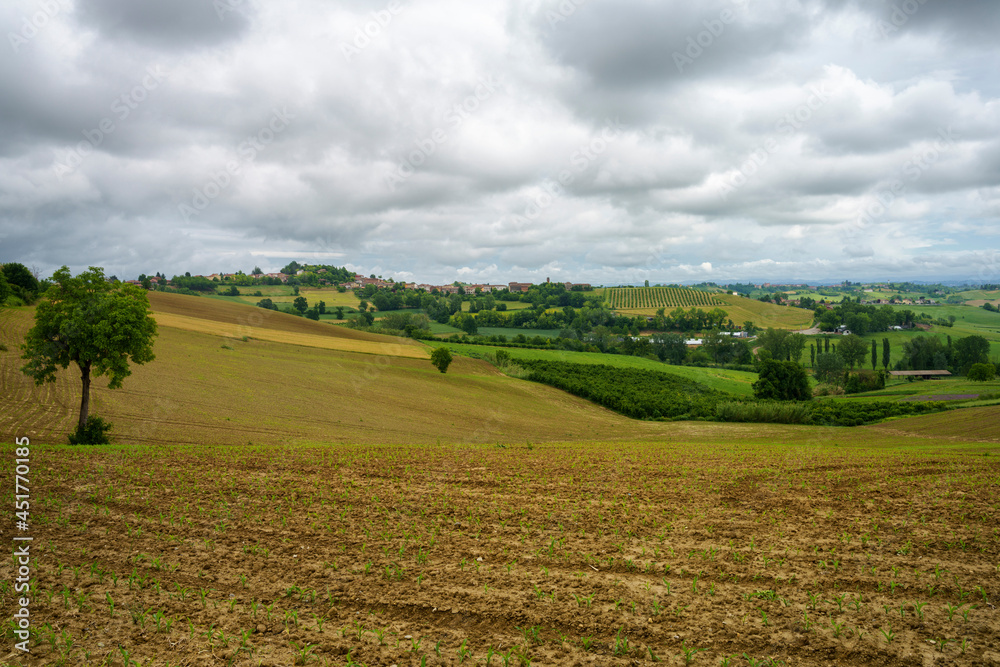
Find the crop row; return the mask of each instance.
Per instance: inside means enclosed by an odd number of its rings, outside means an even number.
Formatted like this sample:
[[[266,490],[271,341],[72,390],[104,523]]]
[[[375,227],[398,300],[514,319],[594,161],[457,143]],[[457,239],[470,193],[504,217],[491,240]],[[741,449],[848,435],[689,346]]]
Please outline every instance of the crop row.
[[[233,664],[350,664],[499,665],[657,662],[700,665],[811,664],[801,645],[845,664],[860,655],[879,653],[896,662],[920,649],[949,661],[979,664],[997,647],[993,626],[998,554],[996,472],[990,458],[879,449],[850,451],[817,441],[770,448],[740,438],[701,449],[686,443],[514,446],[143,447],[80,451],[63,447],[46,450],[46,469],[32,503],[37,652],[25,664],[187,664],[203,653]],[[778,647],[765,639],[778,633],[791,638]],[[9,584],[0,584],[0,598],[10,601]]]
[[[631,309],[648,309],[707,306],[713,306],[722,305],[722,302],[710,294],[699,290],[665,287],[644,287],[642,288],[609,288],[607,297],[612,308]]]

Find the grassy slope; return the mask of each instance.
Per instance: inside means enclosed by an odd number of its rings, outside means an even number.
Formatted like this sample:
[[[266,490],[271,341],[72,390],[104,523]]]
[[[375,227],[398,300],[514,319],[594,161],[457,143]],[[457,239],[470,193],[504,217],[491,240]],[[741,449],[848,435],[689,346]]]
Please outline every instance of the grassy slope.
[[[972,382],[961,376],[924,381],[890,381],[884,389],[857,395],[862,397],[887,398],[892,400],[909,396],[943,395],[954,394],[964,395],[971,394],[991,394],[1000,393],[1000,381],[984,382]]]
[[[428,361],[327,350],[255,339],[246,341],[163,326],[155,345],[156,361],[135,368],[120,390],[110,391],[99,377],[92,389],[92,412],[112,420],[119,442],[222,444],[320,442],[508,442],[670,437],[666,424],[636,422],[549,387],[505,377],[483,361],[459,357],[443,376]],[[41,441],[61,442],[76,420],[80,384],[75,368],[60,372],[57,383],[36,387],[20,372],[17,345],[32,322],[32,308],[3,310],[2,338],[9,351],[0,353],[0,400],[13,408],[0,414],[0,427],[6,433],[31,436]],[[168,305],[177,306],[173,299],[187,299],[198,304],[228,305],[214,300],[158,295],[170,298]],[[297,324],[334,329],[330,326],[291,317]]]
[[[987,291],[979,290],[970,290],[956,293],[955,295],[967,301],[977,301],[978,303],[973,305],[981,305],[985,301],[996,302],[994,301],[1000,300],[1000,290]]]
[[[553,350],[520,349],[514,348],[497,348],[486,346],[445,343],[443,344],[459,354],[480,357],[487,352],[499,349],[505,349],[515,358],[537,359],[588,364],[605,364],[627,368],[638,368],[669,373],[702,383],[710,388],[744,396],[752,396],[751,384],[758,378],[755,373],[721,369],[675,366],[634,356]]]
[[[1000,442],[1000,433],[996,426],[1000,413],[1000,406],[990,406],[957,410],[930,415],[894,420],[863,428],[876,433],[925,437],[942,437],[969,440]]]

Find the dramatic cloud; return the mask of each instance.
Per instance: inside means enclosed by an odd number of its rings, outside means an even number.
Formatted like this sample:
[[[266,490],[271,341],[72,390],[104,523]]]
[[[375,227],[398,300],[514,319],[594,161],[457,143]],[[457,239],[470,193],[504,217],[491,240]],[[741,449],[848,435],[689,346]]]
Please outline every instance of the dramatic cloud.
[[[9,49],[0,69],[0,261],[21,261],[44,271],[100,265],[119,276],[279,267],[293,259],[345,264],[360,271],[428,281],[572,279],[600,283],[746,280],[923,279],[999,281],[1000,179],[1000,7],[994,2],[803,0],[614,1],[608,0],[381,0],[261,2],[257,0],[13,0],[0,6],[0,25]]]

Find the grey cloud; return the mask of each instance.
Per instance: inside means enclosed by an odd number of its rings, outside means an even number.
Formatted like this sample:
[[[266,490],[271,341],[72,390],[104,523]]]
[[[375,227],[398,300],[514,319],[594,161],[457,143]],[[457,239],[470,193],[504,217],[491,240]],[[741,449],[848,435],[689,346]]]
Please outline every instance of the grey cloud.
[[[250,16],[255,9],[252,0],[172,0],[165,2],[158,0],[77,0],[75,10],[82,24],[96,29],[106,39],[127,41],[140,46],[154,45],[167,50],[214,46],[235,40],[245,33],[250,24]]]
[[[771,58],[773,54],[793,47],[807,31],[803,17],[784,13],[754,14],[753,3],[716,0],[709,2],[691,3],[675,0],[661,3],[634,2],[630,3],[588,2],[563,19],[556,3],[544,3],[534,19],[541,40],[552,55],[561,63],[579,70],[593,87],[615,89],[668,84],[711,75],[736,74],[754,69],[757,61]]]

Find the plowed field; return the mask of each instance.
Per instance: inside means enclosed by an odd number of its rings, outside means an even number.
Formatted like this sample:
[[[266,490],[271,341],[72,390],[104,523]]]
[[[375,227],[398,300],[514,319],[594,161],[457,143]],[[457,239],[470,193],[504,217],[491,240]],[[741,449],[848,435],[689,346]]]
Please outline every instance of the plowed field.
[[[17,665],[346,665],[630,665],[651,663],[709,665],[989,665],[1000,661],[998,499],[997,447],[922,440],[919,450],[902,438],[868,446],[839,430],[787,430],[798,445],[721,442],[677,444],[619,443],[519,446],[126,447],[76,448],[36,446],[32,452],[33,653],[7,659]],[[13,614],[13,598],[5,576],[3,615]],[[5,455],[0,469],[11,480],[13,455]]]

